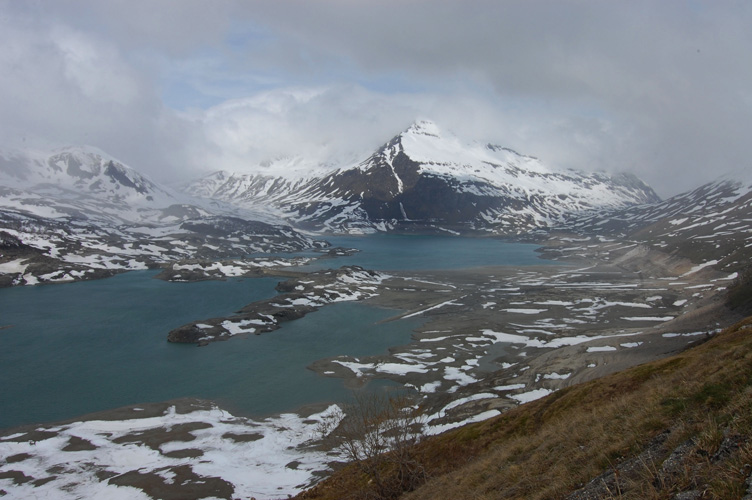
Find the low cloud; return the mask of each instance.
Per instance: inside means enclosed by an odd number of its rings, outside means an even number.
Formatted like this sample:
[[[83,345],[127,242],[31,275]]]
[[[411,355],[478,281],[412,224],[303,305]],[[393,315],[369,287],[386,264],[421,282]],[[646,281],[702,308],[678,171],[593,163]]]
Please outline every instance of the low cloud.
[[[336,0],[298,2],[165,0],[160,2],[130,1],[44,0],[37,2],[6,2],[0,5],[0,92],[11,97],[0,102],[2,147],[38,138],[55,143],[86,143],[95,145],[163,181],[221,168],[248,170],[267,159],[304,153],[316,161],[375,148],[418,118],[430,118],[464,136],[498,142],[557,166],[590,170],[631,171],[651,183],[664,197],[692,188],[727,170],[745,169],[752,152],[746,136],[752,125],[752,66],[744,63],[752,47],[752,5],[747,2],[564,2],[558,1],[522,2],[426,0],[367,2]]]

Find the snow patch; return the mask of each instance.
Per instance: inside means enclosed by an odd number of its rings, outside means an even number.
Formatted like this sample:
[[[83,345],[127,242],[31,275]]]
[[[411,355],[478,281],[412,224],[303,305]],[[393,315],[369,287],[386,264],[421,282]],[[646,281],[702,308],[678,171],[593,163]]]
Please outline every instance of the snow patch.
[[[586,352],[590,353],[597,352],[603,352],[616,351],[617,349],[616,347],[612,346],[593,346],[587,348]]]
[[[549,389],[541,388],[530,391],[518,394],[509,395],[508,397],[517,401],[522,404],[534,401],[542,398],[554,392],[554,391]]]

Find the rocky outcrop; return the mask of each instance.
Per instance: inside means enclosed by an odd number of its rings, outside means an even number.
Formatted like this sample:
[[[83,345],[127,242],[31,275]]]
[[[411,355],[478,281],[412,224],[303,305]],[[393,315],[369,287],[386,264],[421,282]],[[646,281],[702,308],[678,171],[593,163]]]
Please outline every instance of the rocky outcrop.
[[[169,332],[167,338],[168,342],[195,343],[201,346],[214,341],[225,340],[236,335],[259,334],[275,330],[284,322],[298,319],[326,304],[343,301],[358,300],[374,296],[377,292],[375,287],[389,276],[376,272],[366,270],[358,266],[346,266],[339,269],[319,271],[292,278],[277,285],[277,290],[284,293],[275,297],[249,304],[232,316],[207,319],[186,324]]]

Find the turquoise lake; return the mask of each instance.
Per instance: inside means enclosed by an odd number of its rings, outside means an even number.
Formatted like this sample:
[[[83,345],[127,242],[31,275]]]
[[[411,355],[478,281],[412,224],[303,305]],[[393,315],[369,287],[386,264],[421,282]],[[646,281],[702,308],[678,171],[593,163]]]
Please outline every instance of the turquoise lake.
[[[554,262],[541,260],[535,250],[540,246],[533,244],[507,242],[492,238],[466,238],[447,236],[402,235],[379,234],[364,236],[334,236],[325,238],[335,247],[358,248],[360,252],[352,256],[338,258],[334,261],[324,260],[303,268],[318,269],[335,266],[356,265],[375,270],[437,270],[458,269],[498,265],[508,265],[521,266],[541,264],[554,264]]]
[[[318,376],[305,368],[315,360],[340,354],[363,355],[385,353],[388,347],[409,343],[411,332],[423,321],[418,318],[378,324],[396,312],[354,303],[333,304],[265,335],[237,338],[203,347],[167,343],[166,336],[171,329],[191,321],[230,314],[248,303],[275,295],[276,278],[235,279],[184,284],[153,279],[154,271],[138,271],[96,281],[54,285],[7,288],[0,291],[0,428],[73,418],[86,413],[129,405],[188,397],[214,400],[232,412],[256,416],[291,411],[305,404],[343,400],[349,393],[341,381]],[[376,236],[327,238],[333,245],[361,248],[360,254],[321,262],[317,267],[336,267],[353,264],[373,269],[451,269],[504,264],[520,266],[543,263],[534,252],[535,246],[515,244],[489,239],[380,235]]]

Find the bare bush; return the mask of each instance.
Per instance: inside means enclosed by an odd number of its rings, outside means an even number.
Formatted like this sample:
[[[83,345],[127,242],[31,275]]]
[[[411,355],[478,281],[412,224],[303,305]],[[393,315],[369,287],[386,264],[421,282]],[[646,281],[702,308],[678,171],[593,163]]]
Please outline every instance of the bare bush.
[[[421,437],[424,416],[422,411],[411,398],[404,395],[394,396],[371,392],[365,393],[353,393],[352,401],[344,406],[339,415],[333,415],[330,420],[322,423],[321,431],[331,439],[335,439],[338,448],[347,460],[355,465],[367,478],[367,491],[360,492],[365,498],[388,499],[398,497],[401,493],[412,490],[426,481],[426,474],[414,452],[414,445]]]

